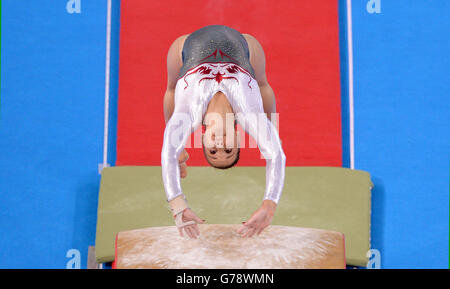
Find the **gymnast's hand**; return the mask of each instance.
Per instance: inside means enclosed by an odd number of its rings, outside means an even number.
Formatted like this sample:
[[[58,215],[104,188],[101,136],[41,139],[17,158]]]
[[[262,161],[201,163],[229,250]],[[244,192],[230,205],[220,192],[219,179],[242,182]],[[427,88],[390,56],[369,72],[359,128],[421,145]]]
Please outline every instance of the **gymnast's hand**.
[[[254,212],[248,221],[244,222],[237,232],[239,234],[243,237],[252,237],[255,233],[258,235],[268,226],[269,226],[273,218],[274,213],[277,206],[275,202],[268,200],[264,200],[262,205],[259,209]]]
[[[182,219],[183,223],[187,223],[188,222],[192,223],[192,224],[181,226],[183,227],[178,227],[179,232],[182,237],[184,237],[183,232],[183,231],[187,234],[189,238],[197,238],[200,234],[197,224],[201,224],[205,223],[205,220],[200,219],[190,208],[186,208],[183,212],[182,215]]]
[[[180,155],[178,161],[179,159],[180,172],[180,176],[181,178],[185,178],[187,175],[187,165],[186,163],[189,158],[189,156],[185,149]]]

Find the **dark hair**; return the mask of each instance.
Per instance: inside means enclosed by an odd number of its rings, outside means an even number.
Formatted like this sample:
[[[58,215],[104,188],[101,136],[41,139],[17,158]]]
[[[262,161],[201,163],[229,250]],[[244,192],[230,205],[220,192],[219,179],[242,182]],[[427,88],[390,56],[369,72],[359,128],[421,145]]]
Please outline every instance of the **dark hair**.
[[[210,165],[215,168],[220,169],[226,169],[230,168],[234,166],[238,163],[240,156],[240,148],[237,148],[237,152],[235,160],[230,164],[225,166],[217,166],[211,163],[207,157],[206,154],[205,148],[203,145],[203,150],[205,157],[205,158]]]

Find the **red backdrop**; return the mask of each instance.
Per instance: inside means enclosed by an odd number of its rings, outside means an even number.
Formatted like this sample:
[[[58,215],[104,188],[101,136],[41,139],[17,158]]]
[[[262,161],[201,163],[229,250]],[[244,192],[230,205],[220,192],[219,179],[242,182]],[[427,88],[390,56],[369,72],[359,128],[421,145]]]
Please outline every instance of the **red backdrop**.
[[[278,1],[268,0],[211,0],[197,1],[193,0],[173,1],[128,0],[121,3],[120,63],[117,150],[116,165],[160,165],[160,155],[164,132],[163,99],[167,80],[166,59],[169,46],[180,35],[190,33],[206,25],[221,24],[255,36],[263,46],[266,56],[268,80],[275,92],[280,122],[280,134],[289,166],[317,165],[342,166],[341,118],[339,60],[338,13],[336,0],[313,1],[309,0]],[[242,149],[239,165],[265,165],[257,149]],[[190,156],[189,165],[207,165],[201,149],[188,149]]]

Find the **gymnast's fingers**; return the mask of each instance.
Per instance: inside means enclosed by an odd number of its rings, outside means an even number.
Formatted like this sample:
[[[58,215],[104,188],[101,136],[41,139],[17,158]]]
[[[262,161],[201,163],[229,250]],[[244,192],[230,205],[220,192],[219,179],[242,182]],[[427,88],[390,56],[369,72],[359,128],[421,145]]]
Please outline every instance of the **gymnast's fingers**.
[[[258,232],[259,228],[253,228],[252,232],[250,233],[248,237],[252,237]]]
[[[182,233],[183,229],[182,228],[178,228],[179,233],[181,237],[184,237],[183,232]]]
[[[183,215],[184,218],[183,221],[195,221],[197,223],[202,224],[206,222],[206,220],[201,219],[190,209],[186,209]]]
[[[182,162],[184,163],[180,163],[180,176],[181,178],[185,178],[187,175],[187,166],[186,162]]]
[[[243,238],[244,236],[244,238],[248,236],[252,229],[252,228],[247,226],[246,229],[242,235]]]
[[[253,236],[254,232],[255,232],[255,228],[252,227],[251,226],[243,236],[244,238]]]
[[[198,227],[197,224],[193,224],[195,225],[192,225],[192,227],[197,236],[200,235],[200,232]]]
[[[243,222],[242,226],[237,230],[237,233],[240,234],[245,233],[248,229],[248,227],[246,226],[244,222]]]
[[[257,230],[256,234],[259,235],[260,235],[260,234],[265,228],[266,227],[262,227],[258,229]]]
[[[196,215],[194,213],[193,220],[197,223],[202,224],[206,222],[206,220],[201,219]]]
[[[245,225],[249,227],[256,227],[257,225],[256,221],[256,217],[252,216],[246,223],[245,221]]]
[[[193,231],[191,226],[186,226],[185,229],[188,233],[189,231],[189,234],[190,238],[194,238],[193,239],[195,238],[195,233]]]
[[[189,229],[194,239],[195,237],[195,240],[198,236],[198,234],[193,225],[192,225],[188,227],[190,228]]]
[[[182,164],[180,163],[184,163],[189,159],[189,155],[186,151],[185,149],[183,152],[182,151],[179,157],[179,163]]]
[[[184,229],[189,238],[194,238],[191,231],[190,230],[189,226],[185,226]]]

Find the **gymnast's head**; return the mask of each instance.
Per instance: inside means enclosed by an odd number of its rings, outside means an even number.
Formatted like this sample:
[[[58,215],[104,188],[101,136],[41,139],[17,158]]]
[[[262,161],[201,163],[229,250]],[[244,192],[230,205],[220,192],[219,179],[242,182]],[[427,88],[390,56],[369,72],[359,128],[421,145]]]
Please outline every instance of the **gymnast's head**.
[[[212,166],[219,169],[227,169],[233,167],[238,162],[240,153],[239,144],[239,137],[236,127],[235,117],[230,104],[221,92],[218,92],[211,101],[203,120],[204,130],[202,141],[204,155],[208,163]]]

